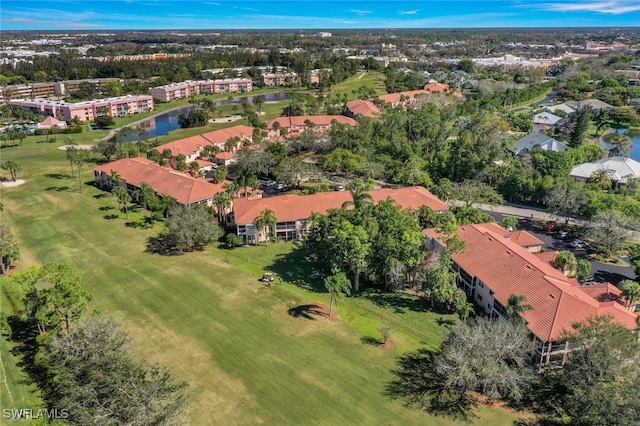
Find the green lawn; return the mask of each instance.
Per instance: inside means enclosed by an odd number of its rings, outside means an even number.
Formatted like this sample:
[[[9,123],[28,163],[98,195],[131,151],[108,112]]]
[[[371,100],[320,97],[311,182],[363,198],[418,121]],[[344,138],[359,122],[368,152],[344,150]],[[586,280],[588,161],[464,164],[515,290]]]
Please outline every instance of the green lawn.
[[[104,217],[115,213],[116,201],[88,184],[82,194],[70,189],[78,186],[70,177],[64,152],[52,145],[26,142],[24,146],[0,150],[3,159],[19,161],[23,168],[18,177],[27,181],[23,186],[0,189],[3,206],[3,222],[10,225],[20,240],[23,253],[20,268],[49,261],[70,263],[81,275],[88,291],[94,295],[90,307],[119,319],[132,336],[138,357],[168,367],[177,377],[189,382],[193,397],[189,424],[415,424],[448,425],[457,423],[403,407],[402,402],[389,400],[382,392],[400,353],[425,345],[436,347],[447,329],[437,321],[443,316],[424,311],[423,306],[405,298],[380,300],[373,296],[342,299],[337,308],[341,321],[309,320],[288,315],[289,309],[314,301],[328,303],[327,293],[317,292],[318,283],[292,244],[242,248],[231,251],[216,248],[171,258],[145,253],[145,239],[157,233],[158,229],[141,230],[125,226],[124,213],[117,220]],[[519,416],[509,411],[480,406],[478,424],[507,425]],[[12,365],[6,381],[14,396],[24,394],[25,403],[36,404],[36,395],[21,389],[20,371],[15,366],[15,358],[5,359]],[[377,328],[384,323],[391,324],[396,348],[386,350],[366,342],[378,337]],[[268,289],[257,280],[267,268],[285,279]],[[88,166],[82,175],[85,182],[92,180],[92,170]]]
[[[359,73],[356,75],[351,77],[340,83],[331,86],[331,92],[346,93],[350,96],[352,96],[352,91],[361,87],[370,87],[375,89],[377,95],[382,95],[387,93],[384,84],[385,76],[381,73],[377,71],[372,71],[364,74]]]

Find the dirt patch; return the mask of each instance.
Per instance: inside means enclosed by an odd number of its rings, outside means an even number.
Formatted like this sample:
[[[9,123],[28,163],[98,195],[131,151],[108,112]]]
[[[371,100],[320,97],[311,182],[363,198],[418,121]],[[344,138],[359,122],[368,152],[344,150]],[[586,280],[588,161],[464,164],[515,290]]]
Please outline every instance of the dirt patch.
[[[81,144],[79,145],[75,145],[75,148],[80,149],[90,150],[92,147],[92,145]],[[69,146],[73,146],[71,145],[65,145],[58,147],[58,149],[66,151],[69,147]]]
[[[3,181],[2,184],[3,186],[8,187],[13,187],[21,185],[25,183],[25,180],[19,179],[15,181]]]
[[[329,314],[329,308],[327,305],[317,302],[313,302],[309,304],[300,305],[289,309],[288,312],[290,316],[297,318],[303,318],[313,320],[319,319],[323,319],[329,321],[334,322],[339,320],[339,316],[334,309],[330,318]]]
[[[381,344],[381,347],[385,349],[391,349],[395,347],[395,342],[394,342],[391,340],[387,340],[385,343]]]

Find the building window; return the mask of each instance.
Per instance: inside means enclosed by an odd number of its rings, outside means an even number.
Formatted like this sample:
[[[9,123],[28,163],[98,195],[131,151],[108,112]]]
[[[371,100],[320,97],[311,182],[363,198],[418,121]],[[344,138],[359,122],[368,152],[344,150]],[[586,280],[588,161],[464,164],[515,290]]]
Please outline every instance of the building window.
[[[477,296],[479,301],[482,301],[483,298],[481,294],[478,294]]]

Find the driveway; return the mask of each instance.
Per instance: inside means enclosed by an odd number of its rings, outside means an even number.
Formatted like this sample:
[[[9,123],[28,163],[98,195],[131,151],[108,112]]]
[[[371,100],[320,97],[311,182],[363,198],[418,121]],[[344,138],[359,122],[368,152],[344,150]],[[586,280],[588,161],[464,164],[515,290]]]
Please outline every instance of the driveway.
[[[635,274],[633,268],[629,266],[621,266],[601,263],[601,262],[594,261],[587,257],[588,252],[584,249],[575,249],[570,246],[571,239],[565,239],[559,238],[558,234],[550,234],[531,227],[531,220],[519,218],[518,223],[518,229],[526,230],[544,242],[544,247],[548,250],[560,251],[567,250],[573,252],[577,259],[587,259],[591,264],[591,274],[597,282],[610,282],[616,285],[621,281],[627,279],[635,280]],[[498,223],[501,223],[503,214],[490,210],[486,212],[495,218]]]

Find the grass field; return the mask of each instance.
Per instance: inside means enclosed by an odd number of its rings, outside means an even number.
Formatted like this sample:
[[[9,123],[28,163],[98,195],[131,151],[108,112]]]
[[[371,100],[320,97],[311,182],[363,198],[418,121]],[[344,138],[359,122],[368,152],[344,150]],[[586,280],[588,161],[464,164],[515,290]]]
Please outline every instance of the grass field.
[[[360,87],[370,87],[375,89],[377,95],[386,94],[384,83],[385,77],[383,74],[377,71],[372,71],[364,74],[359,73],[356,75],[351,77],[340,83],[336,84],[331,87],[331,92],[346,93],[351,96],[352,95],[352,91]]]
[[[119,319],[134,339],[136,354],[147,362],[165,365],[180,379],[188,381],[193,395],[189,424],[201,425],[216,424],[415,424],[448,425],[457,423],[409,409],[383,395],[399,354],[423,346],[436,347],[447,330],[440,320],[449,318],[425,310],[422,305],[409,298],[362,297],[342,299],[337,308],[341,321],[310,320],[289,315],[289,309],[314,301],[328,303],[327,293],[319,292],[313,274],[292,244],[274,244],[269,247],[248,247],[229,251],[217,248],[181,256],[167,257],[145,253],[145,240],[159,229],[142,230],[125,227],[124,213],[117,219],[104,218],[115,212],[116,201],[90,185],[85,185],[84,194],[70,189],[78,186],[70,177],[64,152],[55,148],[62,143],[44,144],[27,141],[24,146],[0,150],[2,160],[15,160],[23,166],[18,178],[27,180],[23,186],[1,189],[3,223],[10,225],[21,242],[22,254],[20,268],[45,262],[68,262],[81,274],[86,290],[93,294],[91,308]],[[38,397],[22,381],[23,373],[15,365],[17,360],[6,354],[9,347],[3,344],[2,357],[6,373],[2,373],[16,404],[38,404]],[[516,412],[480,406],[478,424],[507,425],[520,416]],[[392,325],[395,348],[385,349],[367,342],[378,337],[377,329],[383,322]],[[257,280],[267,268],[283,277],[285,282],[268,289]],[[94,172],[86,166],[83,181],[90,182]]]

